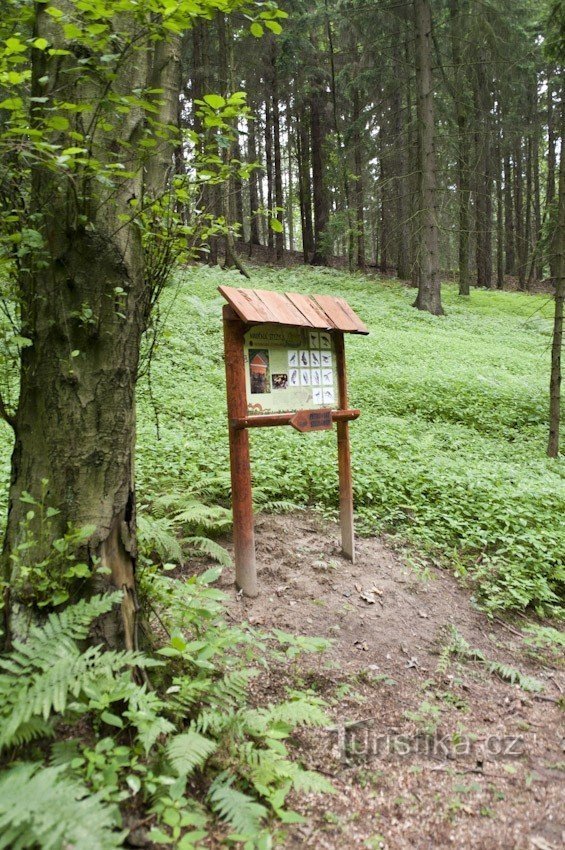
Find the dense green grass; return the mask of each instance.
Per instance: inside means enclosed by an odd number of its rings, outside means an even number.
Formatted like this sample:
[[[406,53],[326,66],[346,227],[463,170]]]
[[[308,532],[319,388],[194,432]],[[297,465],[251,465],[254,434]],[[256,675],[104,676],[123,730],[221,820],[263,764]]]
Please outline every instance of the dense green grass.
[[[424,550],[442,555],[461,572],[468,570],[476,580],[483,602],[492,608],[551,604],[562,590],[565,576],[565,462],[545,458],[551,303],[547,297],[476,291],[465,301],[450,287],[445,288],[446,317],[438,319],[412,309],[413,292],[396,283],[331,271],[296,268],[292,270],[253,269],[252,287],[339,294],[347,298],[371,329],[371,336],[347,338],[351,404],[362,409],[362,418],[351,427],[358,527],[366,533],[391,532]],[[138,475],[141,500],[166,490],[204,492],[209,499],[228,500],[229,477],[220,309],[222,301],[215,288],[221,283],[242,284],[240,275],[198,268],[182,272],[166,293],[161,308],[166,323],[152,365],[152,400],[146,378],[140,385]],[[259,430],[251,434],[254,482],[259,503],[273,504],[279,500],[317,504],[331,511],[336,505],[337,485],[335,433],[300,435],[287,428]]]
[[[565,464],[545,458],[551,305],[547,297],[477,291],[465,302],[449,286],[444,294],[448,315],[440,320],[412,309],[413,293],[400,285],[336,272],[299,269],[289,270],[254,269],[251,285],[273,289],[342,294],[370,326],[371,336],[347,338],[352,405],[362,408],[362,418],[351,426],[358,523],[364,532],[391,531],[424,549],[442,553],[460,568],[467,567],[479,578],[483,599],[494,607],[550,601],[565,571]],[[141,392],[139,472],[142,494],[169,487],[202,490],[226,500],[229,486],[220,304],[215,288],[221,283],[243,284],[240,276],[196,268],[180,275],[180,287],[167,293],[172,305],[154,365],[153,392],[159,414],[160,437],[158,441],[146,390]],[[332,508],[336,504],[337,482],[334,433],[299,435],[289,429],[267,429],[251,433],[254,480],[259,501],[289,500]]]

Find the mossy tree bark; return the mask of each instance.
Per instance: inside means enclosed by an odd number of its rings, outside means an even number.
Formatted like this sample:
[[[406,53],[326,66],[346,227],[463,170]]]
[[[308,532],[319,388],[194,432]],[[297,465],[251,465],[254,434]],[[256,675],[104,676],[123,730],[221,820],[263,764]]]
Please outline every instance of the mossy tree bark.
[[[56,102],[94,104],[94,109],[72,112],[76,128],[84,134],[90,121],[91,156],[103,167],[120,160],[131,174],[110,184],[76,168],[70,174],[39,164],[32,173],[31,201],[45,245],[41,258],[20,280],[22,332],[32,343],[22,351],[19,403],[14,420],[15,433],[4,560],[10,590],[7,611],[8,636],[21,635],[33,616],[33,591],[22,575],[20,559],[11,557],[22,541],[23,521],[30,508],[20,499],[25,490],[60,512],[51,518],[47,535],[38,510],[29,529],[37,542],[25,557],[42,559],[54,539],[62,537],[70,525],[91,527],[82,555],[89,564],[105,566],[75,590],[77,595],[114,587],[125,590],[121,609],[101,624],[102,636],[110,646],[135,647],[138,612],[135,584],[136,547],[134,465],[135,423],[135,391],[141,343],[152,300],[151,282],[147,280],[140,229],[131,222],[133,200],[141,203],[163,186],[172,161],[172,146],[163,140],[151,162],[141,163],[138,144],[145,127],[145,115],[141,107],[109,113],[107,76],[79,74],[72,43],[65,41],[62,28],[37,4],[35,35],[72,54],[64,57],[33,50],[32,69],[32,95],[47,99],[36,106],[32,121],[40,122]],[[110,89],[118,98],[159,82],[164,92],[158,120],[175,119],[178,100],[174,70],[177,60],[173,44],[160,43],[133,51],[127,44]],[[106,100],[105,119],[96,124],[96,112]],[[131,21],[131,43],[136,44],[136,24]],[[50,5],[66,9],[64,0]]]

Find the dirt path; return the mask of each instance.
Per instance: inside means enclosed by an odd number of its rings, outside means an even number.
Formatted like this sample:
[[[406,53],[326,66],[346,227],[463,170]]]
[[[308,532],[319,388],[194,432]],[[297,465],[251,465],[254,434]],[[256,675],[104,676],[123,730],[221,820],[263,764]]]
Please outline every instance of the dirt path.
[[[233,572],[225,571],[221,583],[231,595],[230,617],[260,626],[333,639],[329,651],[272,672],[260,686],[272,699],[289,687],[311,687],[331,702],[335,729],[302,733],[296,744],[300,760],[330,776],[338,792],[332,796],[313,795],[293,801],[296,809],[308,817],[308,823],[291,829],[282,846],[286,848],[534,848],[546,850],[565,846],[564,788],[565,768],[563,709],[565,678],[559,660],[528,656],[517,626],[495,624],[473,606],[471,594],[451,575],[432,566],[415,568],[379,539],[360,539],[355,566],[340,557],[337,528],[310,512],[258,518],[256,531],[261,596],[255,600],[242,600],[233,589]],[[489,662],[503,663],[544,684],[539,695],[501,680],[485,663],[455,654],[460,649],[480,650]]]

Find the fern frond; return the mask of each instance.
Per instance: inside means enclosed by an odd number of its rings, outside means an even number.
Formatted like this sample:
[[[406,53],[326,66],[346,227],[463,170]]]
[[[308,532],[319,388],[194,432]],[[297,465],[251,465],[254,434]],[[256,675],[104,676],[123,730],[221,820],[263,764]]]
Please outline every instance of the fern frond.
[[[174,724],[160,714],[168,707],[154,692],[148,691],[145,685],[140,687],[133,685],[128,700],[128,707],[124,714],[136,728],[138,733],[138,739],[148,754],[160,736],[168,734],[174,730]]]
[[[294,771],[291,777],[294,790],[299,792],[308,793],[335,793],[336,789],[326,777],[315,771],[307,770],[293,763]]]
[[[531,692],[538,693],[544,690],[543,684],[538,680],[532,677],[527,676],[523,674],[518,670],[500,662],[493,661],[488,663],[489,672],[496,675],[504,681],[514,684],[518,684],[523,690]]]
[[[143,551],[149,554],[154,552],[164,561],[182,562],[183,558],[182,549],[172,521],[165,517],[154,517],[148,514],[140,513],[137,518],[137,528],[139,544]]]
[[[210,557],[219,563],[224,567],[230,567],[232,564],[232,559],[228,551],[222,546],[213,540],[209,538],[201,536],[192,536],[185,539],[187,544],[198,551]]]
[[[262,821],[267,816],[267,809],[252,798],[232,787],[233,779],[229,780],[223,774],[212,783],[208,797],[212,810],[221,818],[233,827],[236,833],[241,836],[250,837],[256,836],[260,830]]]
[[[285,724],[293,729],[298,726],[322,726],[329,725],[330,719],[323,707],[323,701],[306,696],[280,703],[271,707],[264,712],[268,724]]]
[[[218,532],[223,531],[230,527],[232,520],[231,512],[222,506],[214,505],[208,505],[198,500],[194,499],[184,504],[182,509],[175,513],[173,518],[175,523],[191,529],[199,529],[212,532]]]
[[[179,776],[186,777],[197,767],[202,767],[207,760],[217,749],[217,743],[193,730],[189,730],[170,739],[166,747],[166,753],[174,769]]]
[[[80,601],[59,613],[52,613],[44,626],[34,625],[30,630],[26,643],[16,641],[11,652],[0,660],[0,725],[0,748],[21,744],[41,735],[52,733],[47,721],[53,712],[65,713],[70,697],[76,698],[100,686],[102,682],[112,684],[128,666],[149,667],[159,663],[132,651],[107,652],[101,647],[89,647],[82,653],[75,640],[86,638],[93,619],[110,610],[122,593]]]
[[[21,850],[25,848],[47,850],[64,850],[71,847],[75,850],[113,850],[122,846],[124,834],[117,831],[117,813],[115,807],[103,804],[99,794],[92,794],[86,786],[64,774],[64,767],[50,767],[44,768],[37,764],[21,763],[0,775],[0,850]]]

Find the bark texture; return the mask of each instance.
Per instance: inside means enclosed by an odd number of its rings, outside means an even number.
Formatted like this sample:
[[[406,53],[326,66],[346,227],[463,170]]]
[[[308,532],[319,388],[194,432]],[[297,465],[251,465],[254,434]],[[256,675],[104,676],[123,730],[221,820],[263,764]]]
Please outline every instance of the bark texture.
[[[555,254],[554,263],[556,275],[555,309],[551,357],[550,390],[550,421],[548,447],[547,453],[549,457],[557,457],[560,449],[561,388],[562,374],[563,321],[565,298],[565,157],[561,155],[559,174],[558,218],[556,234],[554,238]],[[562,120],[562,139],[565,138],[565,120]]]
[[[33,560],[43,558],[53,539],[63,536],[69,525],[92,527],[82,555],[92,564],[98,562],[108,569],[107,575],[96,572],[87,585],[75,588],[77,595],[114,586],[125,591],[120,615],[106,617],[100,627],[108,645],[135,647],[138,606],[135,589],[136,549],[134,467],[135,419],[135,390],[141,341],[152,299],[151,281],[147,280],[139,228],[123,222],[122,216],[131,214],[131,200],[162,191],[172,164],[174,140],[161,140],[156,156],[144,165],[139,159],[137,143],[144,129],[145,115],[136,106],[115,119],[111,130],[92,127],[93,155],[103,163],[114,162],[119,149],[122,163],[133,173],[109,188],[88,178],[72,180],[38,164],[33,171],[31,205],[42,216],[40,225],[46,247],[44,268],[39,265],[20,280],[23,332],[33,343],[22,351],[19,404],[16,414],[7,528],[4,547],[4,567],[10,582],[9,635],[21,634],[33,613],[33,589],[22,579],[19,562],[9,559],[22,539],[24,518],[29,508],[20,499],[25,490],[40,499],[45,488],[47,505],[59,510],[47,535],[42,535],[39,510],[30,526],[37,543],[26,555]],[[178,91],[175,87],[178,54],[174,43],[161,43],[125,57],[112,84],[114,92],[126,94],[159,80],[161,89],[160,119],[177,118]],[[67,68],[74,60],[33,51],[32,94],[48,98],[35,107],[38,119],[54,98],[71,102],[96,102],[103,96],[105,80],[93,77],[78,79]],[[60,27],[37,5],[35,34],[59,47],[69,49]],[[136,34],[136,23],[131,21],[132,42]]]
[[[414,306],[436,315],[442,315],[439,267],[439,249],[437,215],[436,166],[433,91],[431,60],[431,36],[432,24],[429,0],[414,0],[414,14],[416,37],[416,73],[419,165],[418,174],[418,237],[417,241],[418,293]]]

